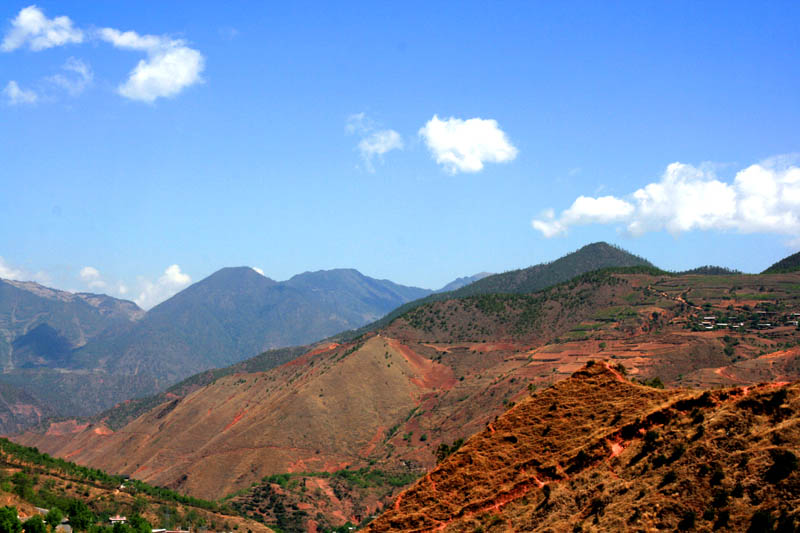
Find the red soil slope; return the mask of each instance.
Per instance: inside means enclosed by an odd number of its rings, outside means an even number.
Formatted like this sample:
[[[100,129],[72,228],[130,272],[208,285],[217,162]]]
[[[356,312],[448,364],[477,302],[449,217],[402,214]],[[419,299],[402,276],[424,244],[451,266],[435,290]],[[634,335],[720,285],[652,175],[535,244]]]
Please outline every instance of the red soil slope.
[[[682,390],[659,391],[627,382],[606,363],[597,363],[574,374],[571,378],[541,392],[513,407],[399,497],[392,508],[370,524],[367,531],[587,531],[660,530],[688,529],[689,523],[733,531],[746,531],[758,512],[800,526],[800,470],[795,462],[800,449],[800,384],[785,387],[765,386],[700,393]]]

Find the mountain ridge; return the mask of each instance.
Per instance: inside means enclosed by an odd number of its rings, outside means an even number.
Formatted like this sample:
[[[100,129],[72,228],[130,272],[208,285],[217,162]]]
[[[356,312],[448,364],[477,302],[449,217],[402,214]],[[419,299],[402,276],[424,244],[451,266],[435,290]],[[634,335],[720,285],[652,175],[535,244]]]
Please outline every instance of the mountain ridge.
[[[12,307],[11,292],[39,302],[39,311],[55,306],[71,306],[92,317],[97,324],[91,331],[75,331],[74,320],[65,317],[56,321],[41,317],[24,329],[9,330],[6,336],[12,340],[6,346],[0,338],[0,356],[6,355],[7,364],[0,380],[28,391],[46,403],[58,406],[62,414],[87,415],[110,407],[119,401],[152,394],[202,370],[227,366],[269,349],[309,343],[375,320],[400,304],[432,291],[371,278],[353,269],[340,269],[299,274],[283,282],[277,282],[248,267],[226,267],[195,283],[144,313],[132,303],[101,295],[60,291],[31,282],[8,282],[0,287],[0,330],[4,304],[9,321],[20,312]],[[21,359],[9,365],[14,350]]]
[[[222,378],[163,399],[116,432],[99,422],[79,428],[52,425],[48,434],[17,437],[50,453],[128,474],[192,494],[215,498],[238,490],[237,505],[269,521],[290,504],[309,510],[293,531],[305,530],[317,511],[324,512],[331,527],[358,521],[384,508],[403,484],[391,485],[388,480],[413,479],[432,467],[437,450],[483,429],[512,403],[567,377],[598,356],[623,363],[632,379],[675,386],[705,388],[771,380],[786,381],[800,378],[800,334],[789,318],[800,305],[798,275],[748,276],[676,275],[645,267],[592,271],[536,294],[480,295],[429,303],[399,317],[386,328],[342,344],[328,341],[311,346],[306,353],[266,372],[227,373]],[[710,316],[728,325],[730,314],[746,312],[746,330],[708,329],[701,323]],[[760,311],[781,308],[780,324],[769,330],[759,329]],[[356,475],[384,481],[342,484]],[[320,492],[302,492],[303,486],[319,488]]]

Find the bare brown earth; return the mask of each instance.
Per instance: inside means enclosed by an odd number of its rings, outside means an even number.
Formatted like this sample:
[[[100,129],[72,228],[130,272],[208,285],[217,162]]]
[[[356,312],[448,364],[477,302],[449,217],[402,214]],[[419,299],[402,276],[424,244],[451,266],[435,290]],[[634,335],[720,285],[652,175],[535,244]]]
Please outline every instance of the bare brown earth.
[[[746,531],[757,521],[758,512],[792,532],[800,523],[800,467],[796,466],[800,448],[800,384],[778,387],[772,385],[716,390],[711,393],[685,390],[660,391],[628,382],[605,361],[580,370],[569,379],[520,402],[469,440],[454,454],[397,498],[394,505],[369,525],[367,532],[479,531],[625,531],[700,530]],[[748,531],[774,531],[771,526]]]
[[[759,310],[783,317],[800,310],[800,273],[765,276],[672,276],[591,274],[541,293],[522,296],[482,296],[433,303],[411,311],[382,330],[345,344],[321,345],[301,357],[267,372],[235,374],[161,404],[114,433],[102,424],[53,426],[46,434],[29,433],[13,439],[51,454],[112,472],[126,474],[199,497],[218,498],[240,490],[237,499],[249,514],[271,520],[288,505],[305,529],[365,520],[391,502],[400,486],[341,485],[341,477],[319,475],[363,469],[382,472],[397,480],[422,475],[434,466],[437,447],[483,430],[513,403],[566,378],[592,360],[602,358],[624,366],[633,380],[659,378],[669,387],[741,386],[766,381],[792,381],[800,378],[797,360],[800,331],[790,325],[762,331],[751,326]],[[702,317],[717,313],[720,322],[734,315],[746,317],[747,326],[739,329],[706,330],[699,327]],[[264,476],[292,474],[288,484]]]

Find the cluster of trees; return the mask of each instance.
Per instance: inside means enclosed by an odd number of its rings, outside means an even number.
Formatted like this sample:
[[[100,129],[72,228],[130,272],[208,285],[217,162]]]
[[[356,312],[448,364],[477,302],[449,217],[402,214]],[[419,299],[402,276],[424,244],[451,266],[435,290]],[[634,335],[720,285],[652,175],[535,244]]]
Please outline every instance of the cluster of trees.
[[[460,448],[464,442],[464,438],[459,438],[450,445],[446,443],[441,443],[434,452],[436,459],[437,465],[443,461],[452,454]]]
[[[152,527],[146,520],[137,515],[130,517],[127,524],[118,523],[113,526],[98,525],[96,517],[82,501],[74,500],[67,511],[70,525],[74,530],[91,533],[152,533]],[[56,528],[62,521],[64,515],[60,509],[56,507],[51,508],[44,517],[37,513],[23,522],[19,518],[17,509],[11,505],[0,508],[0,533],[50,533],[55,532]]]

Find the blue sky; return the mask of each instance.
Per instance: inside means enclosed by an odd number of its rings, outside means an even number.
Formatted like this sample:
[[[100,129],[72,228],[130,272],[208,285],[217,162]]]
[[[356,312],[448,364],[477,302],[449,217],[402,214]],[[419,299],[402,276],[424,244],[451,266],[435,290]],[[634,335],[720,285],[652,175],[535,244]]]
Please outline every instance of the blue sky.
[[[0,17],[0,277],[35,279],[58,288],[104,292],[133,299],[147,307],[224,266],[250,265],[279,280],[306,270],[353,267],[370,276],[431,288],[479,271],[497,272],[551,260],[592,241],[611,241],[670,270],[717,263],[754,273],[800,248],[800,96],[800,6],[793,2],[443,3],[241,3],[230,6],[214,2],[61,2],[2,3]]]

